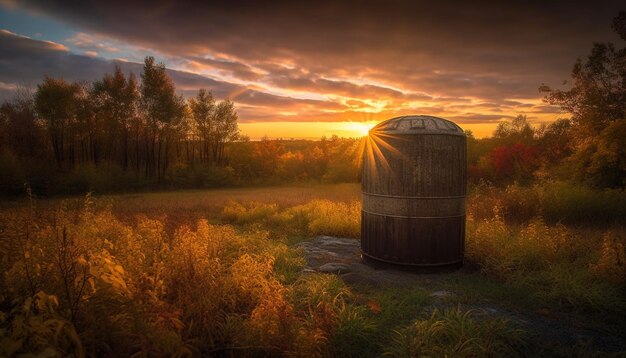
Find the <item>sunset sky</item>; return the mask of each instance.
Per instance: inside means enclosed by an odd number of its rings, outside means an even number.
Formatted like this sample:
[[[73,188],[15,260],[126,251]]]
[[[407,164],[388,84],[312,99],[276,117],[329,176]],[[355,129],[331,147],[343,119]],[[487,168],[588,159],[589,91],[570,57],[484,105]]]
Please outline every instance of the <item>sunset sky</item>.
[[[427,114],[447,118],[472,131],[479,137],[490,135],[498,122],[524,113],[534,123],[552,121],[564,115],[559,109],[543,103],[538,88],[542,83],[558,87],[567,79],[576,58],[586,56],[593,42],[619,41],[610,28],[611,19],[624,7],[620,1],[521,1],[516,3],[472,1],[316,1],[312,2],[242,1],[34,1],[0,0],[0,98],[10,98],[16,86],[36,86],[45,75],[73,80],[94,80],[111,71],[117,62],[125,72],[140,73],[144,56],[152,55],[167,65],[179,91],[186,97],[194,95],[200,87],[210,89],[219,100],[228,97],[236,102],[242,132],[252,137],[318,138],[324,135],[359,136],[378,121],[404,114]]]

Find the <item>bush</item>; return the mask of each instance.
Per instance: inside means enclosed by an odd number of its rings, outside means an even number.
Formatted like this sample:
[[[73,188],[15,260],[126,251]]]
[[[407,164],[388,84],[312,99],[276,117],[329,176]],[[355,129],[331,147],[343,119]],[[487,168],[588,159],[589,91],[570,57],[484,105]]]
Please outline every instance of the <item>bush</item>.
[[[360,238],[360,203],[356,201],[349,203],[335,202],[328,200],[314,200],[306,204],[293,207],[280,211],[278,205],[255,202],[242,203],[230,202],[224,207],[222,217],[225,222],[242,225],[261,224],[271,229],[275,232],[286,234],[302,236],[327,235],[354,238]]]
[[[543,214],[547,220],[554,222],[559,221],[566,223],[577,223],[589,225],[594,225],[618,223],[626,223],[626,191],[622,190],[614,189],[595,190],[584,186],[565,182],[546,184],[542,194],[542,208]]]
[[[250,202],[243,204],[231,201],[224,206],[222,218],[229,223],[233,223],[241,225],[259,222],[265,222],[278,213],[278,205],[274,204],[268,204],[257,202]]]
[[[468,233],[466,243],[466,257],[467,261],[478,265],[482,273],[492,277],[514,288],[528,291],[540,302],[547,302],[569,311],[620,312],[626,306],[626,302],[616,285],[604,280],[608,276],[618,280],[624,267],[620,260],[623,256],[623,246],[619,246],[620,241],[615,241],[605,235],[604,242],[598,237],[583,237],[574,229],[570,229],[562,225],[548,226],[539,218],[519,227],[507,226],[499,216],[494,218],[480,221],[472,219],[468,221]]]
[[[625,190],[609,189],[599,190],[568,182],[547,182],[528,187],[512,184],[503,189],[492,186],[483,182],[471,188],[468,200],[468,213],[477,219],[489,218],[497,214],[509,222],[517,223],[529,221],[538,216],[542,216],[547,222],[556,223],[595,225],[622,223],[626,223],[626,194]]]
[[[302,210],[308,218],[308,235],[325,235],[354,238],[360,238],[361,204],[356,201],[349,203],[335,202],[328,200],[315,200],[303,206],[293,208],[293,211]]]
[[[25,192],[25,184],[27,181],[23,166],[18,157],[11,152],[5,149],[6,150],[0,150],[0,193],[4,196],[14,196],[23,195]]]
[[[372,323],[364,314],[363,308],[350,303],[351,294],[339,278],[323,275],[298,278],[305,263],[299,253],[279,241],[270,239],[270,233],[252,227],[242,234],[229,225],[211,225],[205,220],[198,221],[195,227],[182,226],[169,235],[162,221],[139,216],[134,224],[122,223],[107,209],[97,209],[89,195],[79,211],[69,210],[64,202],[54,211],[8,213],[0,218],[0,229],[9,240],[2,240],[0,288],[0,339],[10,352],[71,354],[82,349],[90,355],[128,356],[149,354],[158,356],[239,354],[256,356],[280,354],[302,356],[348,354],[353,347],[345,342],[368,346]],[[59,309],[33,321],[24,321],[21,307],[31,307],[31,297],[41,291],[55,303],[57,296]],[[231,206],[232,219],[245,223],[279,215],[276,207],[260,205],[244,207]],[[53,333],[40,328],[25,326],[31,323],[55,328]],[[23,345],[31,340],[39,343]]]

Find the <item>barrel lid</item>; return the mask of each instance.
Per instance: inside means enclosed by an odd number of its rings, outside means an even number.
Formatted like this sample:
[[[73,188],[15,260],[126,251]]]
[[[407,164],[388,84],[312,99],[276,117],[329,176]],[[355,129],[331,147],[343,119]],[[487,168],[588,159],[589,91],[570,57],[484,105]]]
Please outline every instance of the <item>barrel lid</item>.
[[[402,116],[389,119],[378,124],[370,130],[370,133],[401,134],[439,134],[465,136],[464,132],[457,124],[445,119],[437,117],[425,115],[411,115],[407,116]]]

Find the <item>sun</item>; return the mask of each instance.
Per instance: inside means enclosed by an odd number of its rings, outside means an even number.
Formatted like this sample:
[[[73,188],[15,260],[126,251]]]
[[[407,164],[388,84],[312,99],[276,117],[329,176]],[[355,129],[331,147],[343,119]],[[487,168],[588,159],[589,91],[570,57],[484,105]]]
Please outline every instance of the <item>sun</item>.
[[[343,129],[350,132],[354,133],[355,136],[360,137],[364,137],[368,135],[370,129],[375,126],[378,122],[346,122]]]

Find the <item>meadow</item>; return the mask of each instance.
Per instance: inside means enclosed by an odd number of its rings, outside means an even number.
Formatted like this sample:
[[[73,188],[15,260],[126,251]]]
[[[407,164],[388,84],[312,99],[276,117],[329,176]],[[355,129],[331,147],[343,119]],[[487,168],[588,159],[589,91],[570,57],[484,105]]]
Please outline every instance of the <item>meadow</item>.
[[[323,235],[360,239],[360,189],[358,184],[311,184],[250,188],[159,192],[37,200],[32,197],[16,202],[4,202],[0,211],[0,357],[27,354],[46,356],[320,356],[360,357],[375,356],[617,356],[626,354],[626,276],[625,241],[626,193],[622,190],[595,190],[564,182],[546,182],[524,187],[515,184],[500,188],[482,183],[469,187],[465,266],[455,273],[420,276],[418,284],[403,286],[347,284],[338,275],[306,272],[306,259],[296,244]],[[550,328],[546,322],[573,332],[592,332],[595,339],[569,337],[549,343],[540,335]],[[443,290],[455,293],[441,301],[431,294]],[[483,315],[484,307],[513,314]],[[512,317],[523,317],[532,322],[522,328]]]

